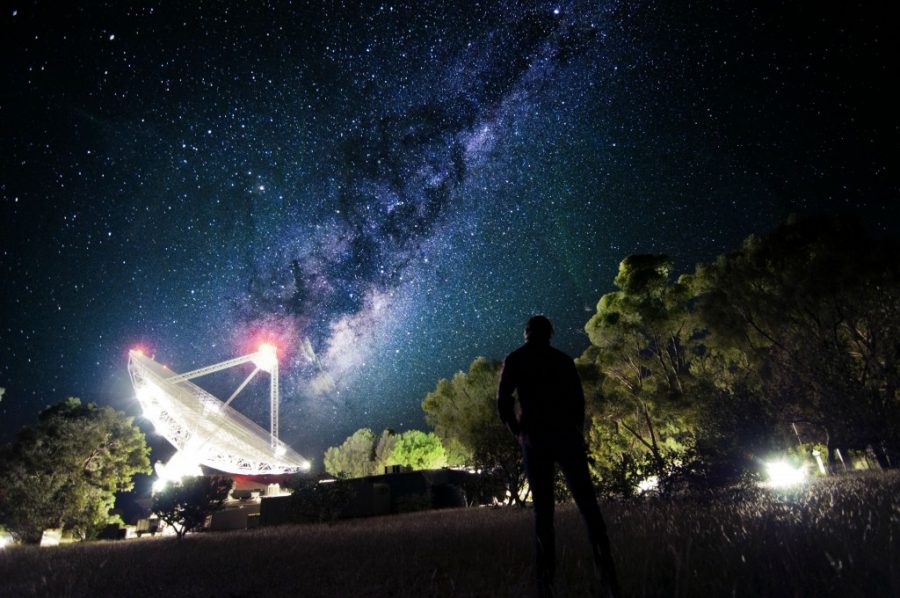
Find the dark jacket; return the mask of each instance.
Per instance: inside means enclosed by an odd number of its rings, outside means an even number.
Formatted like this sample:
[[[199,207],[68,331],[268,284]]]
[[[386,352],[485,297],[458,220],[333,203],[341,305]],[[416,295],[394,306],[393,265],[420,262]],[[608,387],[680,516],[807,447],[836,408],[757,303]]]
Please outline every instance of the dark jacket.
[[[497,395],[497,402],[500,418],[513,434],[522,437],[525,442],[568,440],[582,437],[584,422],[584,397],[580,379],[571,357],[545,343],[530,341],[507,356],[502,367]],[[520,418],[516,418],[513,391],[517,391],[521,413]]]

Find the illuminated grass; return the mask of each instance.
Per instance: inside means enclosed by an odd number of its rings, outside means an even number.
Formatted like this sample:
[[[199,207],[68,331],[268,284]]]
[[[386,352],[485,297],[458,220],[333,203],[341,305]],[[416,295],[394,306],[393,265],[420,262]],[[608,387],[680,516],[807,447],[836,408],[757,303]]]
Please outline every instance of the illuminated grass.
[[[148,538],[120,543],[102,542],[45,549],[18,547],[0,550],[0,595],[233,596],[531,596],[532,513],[515,509],[473,509],[413,514],[324,525],[288,526],[251,531],[188,536],[181,544],[170,538]],[[900,472],[819,481],[799,491],[773,493],[768,490],[722,493],[712,497],[604,505],[624,591],[633,596],[900,596]],[[567,505],[558,512],[559,596],[584,596],[592,589],[590,558],[578,513]]]

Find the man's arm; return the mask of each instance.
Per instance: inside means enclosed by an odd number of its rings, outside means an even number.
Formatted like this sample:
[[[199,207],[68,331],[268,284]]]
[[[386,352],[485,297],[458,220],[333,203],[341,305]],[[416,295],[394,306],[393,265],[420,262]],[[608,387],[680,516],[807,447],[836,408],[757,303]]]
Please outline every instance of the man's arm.
[[[519,432],[519,424],[515,414],[513,393],[517,385],[514,373],[515,368],[509,362],[509,357],[504,361],[501,370],[496,399],[499,416],[502,421],[514,436],[518,436]]]

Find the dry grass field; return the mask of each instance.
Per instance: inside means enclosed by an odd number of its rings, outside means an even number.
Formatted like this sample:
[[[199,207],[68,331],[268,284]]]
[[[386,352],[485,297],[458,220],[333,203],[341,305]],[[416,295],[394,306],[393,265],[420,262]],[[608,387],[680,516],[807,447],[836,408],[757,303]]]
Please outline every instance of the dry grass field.
[[[324,596],[531,596],[531,512],[523,509],[471,508],[311,525],[270,528],[241,532],[195,534],[180,542],[168,537],[62,546],[54,548],[10,547],[0,551],[0,596],[217,596]],[[605,504],[604,508],[624,591],[631,596],[900,596],[900,471],[823,480],[791,493],[750,489],[694,498]],[[558,511],[558,552],[561,562],[556,593],[561,596],[587,596],[594,590],[587,540],[576,511],[567,504]]]

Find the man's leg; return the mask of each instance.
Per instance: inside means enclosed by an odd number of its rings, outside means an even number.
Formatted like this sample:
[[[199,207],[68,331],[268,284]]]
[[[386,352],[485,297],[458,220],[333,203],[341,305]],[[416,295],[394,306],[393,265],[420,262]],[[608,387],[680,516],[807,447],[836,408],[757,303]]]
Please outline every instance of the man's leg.
[[[568,448],[559,455],[559,462],[573,497],[586,525],[593,552],[595,565],[600,573],[602,583],[606,585],[611,596],[620,596],[619,588],[605,523],[598,505],[590,477],[586,456],[581,444]]]
[[[535,519],[536,549],[536,574],[539,588],[547,591],[552,584],[555,571],[555,536],[553,520],[554,514],[554,494],[553,490],[554,462],[550,454],[545,450],[525,445],[523,451],[525,470],[532,496]]]

